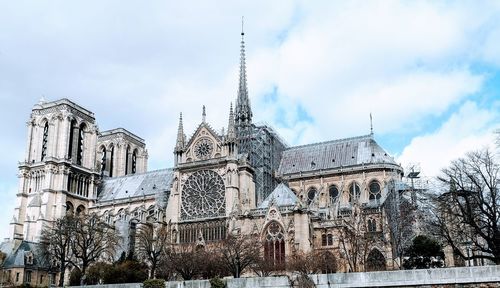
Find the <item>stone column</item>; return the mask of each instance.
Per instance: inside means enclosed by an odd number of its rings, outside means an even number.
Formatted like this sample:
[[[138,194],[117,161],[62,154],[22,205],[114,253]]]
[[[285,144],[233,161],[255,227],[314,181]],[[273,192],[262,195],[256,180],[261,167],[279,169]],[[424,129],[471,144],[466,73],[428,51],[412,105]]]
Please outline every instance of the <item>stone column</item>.
[[[33,139],[32,139],[34,127],[33,121],[31,118],[26,124],[28,129],[28,133],[26,146],[25,155],[25,161],[29,163],[30,161],[31,163],[31,153],[32,143]]]

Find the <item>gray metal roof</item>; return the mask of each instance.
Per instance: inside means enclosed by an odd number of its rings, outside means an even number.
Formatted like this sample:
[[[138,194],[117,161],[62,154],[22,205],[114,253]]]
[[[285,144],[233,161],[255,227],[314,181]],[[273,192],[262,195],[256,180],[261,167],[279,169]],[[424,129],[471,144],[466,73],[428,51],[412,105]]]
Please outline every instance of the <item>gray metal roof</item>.
[[[173,169],[163,169],[144,173],[104,179],[99,188],[99,194],[98,201],[108,201],[147,196],[153,196],[160,191],[170,191],[170,188],[173,176]]]
[[[4,268],[22,267],[41,268],[47,268],[48,264],[44,256],[40,246],[42,244],[26,241],[17,242],[17,246],[15,241],[7,241],[0,244],[0,250],[7,255],[7,256],[3,264]],[[33,256],[33,263],[31,264],[26,263],[26,256],[30,251]]]
[[[298,202],[298,198],[290,188],[281,182],[273,191],[257,208],[268,208],[273,202],[277,207],[283,206],[296,205]]]
[[[319,143],[317,143],[301,146],[291,147],[283,152],[278,174],[283,175],[296,173],[345,167],[367,164],[381,164],[385,163],[397,165],[393,158],[386,153],[376,142],[371,135],[366,135],[357,137],[342,139]]]

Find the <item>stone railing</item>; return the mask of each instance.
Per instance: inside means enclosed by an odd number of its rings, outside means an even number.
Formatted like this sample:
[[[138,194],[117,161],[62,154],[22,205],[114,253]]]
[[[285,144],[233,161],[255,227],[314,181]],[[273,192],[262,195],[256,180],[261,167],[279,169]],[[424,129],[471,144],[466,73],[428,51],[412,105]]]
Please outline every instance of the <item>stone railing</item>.
[[[491,266],[449,268],[410,270],[352,273],[318,274],[308,275],[317,288],[352,287],[413,287],[417,286],[438,287],[448,287],[458,285],[461,287],[500,287],[500,265]],[[259,277],[232,279],[227,279],[227,288],[275,288],[298,287],[296,274],[291,276],[265,277]],[[211,288],[210,284],[208,280],[193,280],[191,281],[176,281],[166,282],[166,288]],[[141,288],[143,284],[137,283],[131,284],[122,284],[91,286],[84,286],[87,288],[91,287],[108,288]]]

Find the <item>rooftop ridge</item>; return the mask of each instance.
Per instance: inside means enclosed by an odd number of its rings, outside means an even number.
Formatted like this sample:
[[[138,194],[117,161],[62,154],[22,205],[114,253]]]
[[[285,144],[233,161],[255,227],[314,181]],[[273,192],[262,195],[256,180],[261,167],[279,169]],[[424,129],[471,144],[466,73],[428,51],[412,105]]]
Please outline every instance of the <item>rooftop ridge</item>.
[[[115,128],[107,130],[100,132],[100,136],[105,136],[110,135],[114,133],[123,133],[128,135],[135,139],[140,141],[141,142],[145,142],[145,140],[134,133],[133,133],[126,129],[121,127],[117,127],[119,128]]]
[[[63,98],[51,101],[42,103],[38,103],[33,106],[33,110],[41,110],[49,108],[55,106],[63,104],[73,106],[81,110],[87,114],[92,116],[93,117],[94,117],[94,113],[78,104],[72,101],[67,98]]]
[[[302,148],[314,146],[323,144],[327,144],[338,143],[348,141],[366,139],[374,139],[370,136],[372,135],[367,134],[367,135],[356,136],[352,137],[337,139],[320,142],[313,143],[295,146],[290,147],[284,150],[287,151]]]
[[[124,175],[116,177],[111,177],[105,178],[102,180],[107,181],[118,179],[121,179],[129,177],[139,176],[143,175],[156,173],[166,171],[174,171],[174,168],[164,168],[155,170],[149,171],[148,171],[141,173],[139,173]]]

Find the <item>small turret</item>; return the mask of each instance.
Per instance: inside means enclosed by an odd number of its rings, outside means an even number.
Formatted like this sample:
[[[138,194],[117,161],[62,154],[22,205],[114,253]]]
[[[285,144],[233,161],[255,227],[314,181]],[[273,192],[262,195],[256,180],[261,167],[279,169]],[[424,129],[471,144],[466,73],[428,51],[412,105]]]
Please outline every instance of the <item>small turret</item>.
[[[174,149],[175,159],[175,165],[181,161],[185,146],[185,141],[186,137],[183,130],[182,113],[180,113],[179,123],[177,136],[176,145]]]

